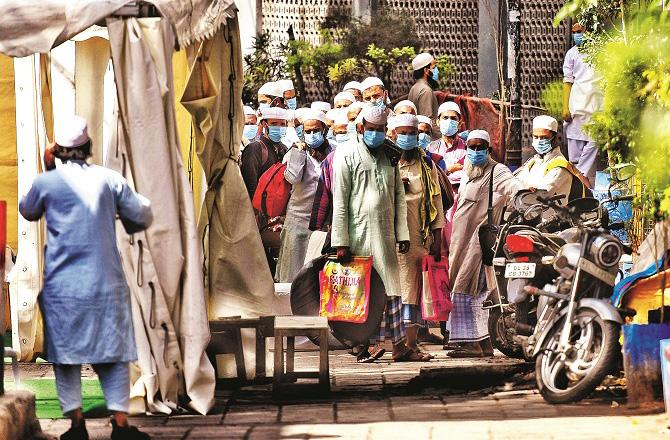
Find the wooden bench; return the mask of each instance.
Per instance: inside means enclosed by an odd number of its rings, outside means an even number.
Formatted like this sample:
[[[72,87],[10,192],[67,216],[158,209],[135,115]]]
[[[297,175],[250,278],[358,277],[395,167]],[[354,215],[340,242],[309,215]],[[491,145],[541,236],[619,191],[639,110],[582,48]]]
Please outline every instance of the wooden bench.
[[[278,394],[283,384],[294,381],[299,378],[316,378],[319,382],[319,387],[326,391],[330,390],[328,347],[328,341],[329,329],[327,319],[323,317],[289,316],[277,316],[274,323],[274,361],[273,394]],[[318,372],[295,372],[295,340],[296,336],[318,337],[320,358]],[[284,338],[286,338],[286,350],[284,350]],[[286,361],[283,359],[286,352]]]
[[[246,372],[241,334],[241,329],[246,328],[255,329],[256,339],[256,350],[255,381],[262,382],[266,375],[266,338],[273,337],[274,317],[244,318],[235,316],[231,317],[221,317],[209,322],[210,327],[211,339],[207,349],[207,354],[214,367],[217,383],[219,382],[216,355],[223,354],[234,354],[238,380],[246,383]]]

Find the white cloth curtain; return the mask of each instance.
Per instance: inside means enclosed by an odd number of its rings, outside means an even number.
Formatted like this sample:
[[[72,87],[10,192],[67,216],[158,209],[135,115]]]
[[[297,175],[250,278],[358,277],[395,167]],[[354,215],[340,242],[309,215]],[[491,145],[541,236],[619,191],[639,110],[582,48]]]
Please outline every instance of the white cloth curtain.
[[[202,256],[197,236],[193,197],[182,160],[177,138],[174,104],[172,65],[174,38],[169,21],[157,18],[107,20],[118,100],[119,122],[117,134],[106,154],[106,165],[122,173],[137,191],[151,200],[155,221],[148,230],[130,237],[119,226],[117,240],[132,295],[133,316],[138,354],[139,377],[134,378],[132,410],[168,413],[176,409],[184,397],[195,411],[206,414],[213,405],[215,384],[214,371],[204,352],[210,339],[202,274]]]
[[[255,317],[271,314],[274,285],[265,256],[251,205],[238,164],[243,118],[241,95],[243,79],[239,28],[237,18],[232,18],[209,40],[190,50],[189,58],[193,64],[181,102],[192,115],[196,150],[208,183],[199,223],[199,231],[205,245],[206,267],[206,288],[209,299],[209,314],[211,318],[230,316]],[[247,379],[254,376],[255,342],[253,331],[242,331]]]
[[[0,36],[0,52],[17,57],[30,55],[34,53],[45,53],[109,16],[132,0],[2,0],[0,4]],[[236,8],[233,0],[147,0],[157,7],[160,12],[174,27],[179,43],[183,47],[212,36],[227,18],[235,16]]]

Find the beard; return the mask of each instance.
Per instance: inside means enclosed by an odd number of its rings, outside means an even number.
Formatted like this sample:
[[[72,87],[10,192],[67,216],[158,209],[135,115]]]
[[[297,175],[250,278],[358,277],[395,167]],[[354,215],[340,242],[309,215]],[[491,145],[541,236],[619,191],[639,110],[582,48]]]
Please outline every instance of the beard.
[[[464,162],[464,171],[469,181],[473,180],[482,176],[484,172],[484,167],[475,166],[466,158]]]

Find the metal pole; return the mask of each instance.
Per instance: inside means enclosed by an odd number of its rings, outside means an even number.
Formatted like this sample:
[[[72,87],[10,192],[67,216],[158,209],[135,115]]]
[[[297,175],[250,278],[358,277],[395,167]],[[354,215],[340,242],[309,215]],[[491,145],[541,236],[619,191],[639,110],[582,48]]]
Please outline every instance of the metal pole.
[[[5,304],[4,290],[5,270],[6,234],[6,201],[0,201],[0,282],[2,286],[0,298],[0,336],[1,334],[0,342],[0,396],[4,395],[4,345],[5,325],[4,318],[5,312],[4,308]]]
[[[519,0],[507,0],[508,15],[507,76],[510,83],[510,109],[508,119],[508,125],[509,129],[506,143],[507,147],[505,162],[509,165],[521,166],[521,152],[522,129],[521,106],[521,88],[520,61],[519,57],[520,49],[520,19]]]

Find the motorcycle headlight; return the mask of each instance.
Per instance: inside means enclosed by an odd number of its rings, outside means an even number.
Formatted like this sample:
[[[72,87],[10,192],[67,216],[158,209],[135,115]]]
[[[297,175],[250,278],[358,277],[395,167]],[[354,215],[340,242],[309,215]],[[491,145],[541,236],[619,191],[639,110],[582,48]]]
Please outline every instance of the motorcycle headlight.
[[[614,237],[610,235],[601,235],[594,239],[591,245],[591,253],[596,263],[606,268],[610,268],[617,265],[622,255],[622,248],[618,240]]]

